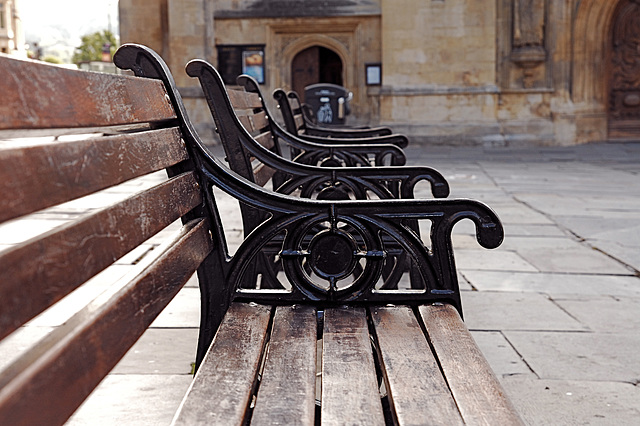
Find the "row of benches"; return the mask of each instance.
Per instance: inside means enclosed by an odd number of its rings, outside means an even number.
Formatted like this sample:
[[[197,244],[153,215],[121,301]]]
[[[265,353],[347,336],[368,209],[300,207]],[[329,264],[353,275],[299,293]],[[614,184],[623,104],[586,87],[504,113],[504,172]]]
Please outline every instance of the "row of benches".
[[[427,179],[436,196],[446,197],[449,188],[440,174],[427,167],[343,167],[362,154],[337,143],[313,158],[306,150],[321,149],[308,140],[288,157],[278,148],[282,138],[255,90],[228,92],[214,69],[202,61],[191,62],[186,70],[201,81],[227,155],[228,165],[212,156],[193,129],[167,66],[157,54],[142,46],[124,45],[113,59],[120,68],[131,70],[137,77],[89,73],[1,56],[0,138],[77,133],[71,141],[11,141],[0,146],[0,223],[48,211],[66,202],[165,168],[168,179],[151,188],[0,252],[0,340],[5,338],[117,260],[178,219],[184,223],[178,233],[137,266],[131,274],[90,303],[0,373],[0,424],[63,424],[195,272],[201,289],[201,323],[196,360],[198,371],[173,423],[178,424],[397,424],[520,424],[520,419],[460,318],[462,311],[450,235],[455,222],[468,217],[476,224],[478,242],[486,248],[498,247],[504,235],[500,221],[492,210],[478,201],[446,199],[410,200],[416,180]],[[221,189],[242,205],[244,240],[232,256],[228,248],[214,192]],[[392,159],[397,145],[364,145],[368,149],[390,149]],[[429,234],[421,233],[420,221],[429,223]]]

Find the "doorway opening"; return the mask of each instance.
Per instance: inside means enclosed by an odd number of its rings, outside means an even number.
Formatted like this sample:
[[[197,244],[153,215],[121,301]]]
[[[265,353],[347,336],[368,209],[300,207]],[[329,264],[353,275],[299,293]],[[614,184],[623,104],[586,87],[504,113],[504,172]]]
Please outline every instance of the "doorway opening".
[[[293,90],[297,92],[304,103],[304,88],[309,85],[319,83],[329,83],[343,86],[343,64],[339,55],[331,49],[319,46],[313,46],[299,52],[292,60],[291,71],[292,80],[291,85]]]
[[[640,138],[640,4],[632,0],[622,0],[618,6],[612,20],[608,59],[608,81],[609,85],[608,108],[608,128],[609,138],[615,139]]]

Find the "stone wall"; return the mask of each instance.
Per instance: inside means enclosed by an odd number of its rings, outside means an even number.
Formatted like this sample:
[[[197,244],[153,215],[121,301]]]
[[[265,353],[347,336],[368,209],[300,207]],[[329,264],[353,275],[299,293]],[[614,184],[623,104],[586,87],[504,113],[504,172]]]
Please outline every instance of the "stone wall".
[[[325,2],[327,7],[319,8],[317,2],[297,0],[296,5],[308,5],[304,13],[296,11],[289,0],[120,0],[122,41],[139,41],[159,51],[169,63],[179,85],[189,90],[195,83],[183,73],[184,64],[191,58],[202,57],[216,64],[216,44],[265,44],[266,81],[262,91],[269,94],[277,87],[290,88],[292,59],[306,47],[321,46],[333,50],[342,59],[344,85],[354,92],[352,123],[388,125],[425,143],[502,145],[525,144],[562,145],[603,140],[608,137],[608,79],[611,24],[618,4],[627,0],[370,0],[346,2]],[[382,86],[366,86],[365,64],[382,63]],[[189,99],[195,110],[205,104],[195,98]],[[287,9],[287,13],[274,14],[278,7]],[[199,118],[206,114],[193,112]]]
[[[360,123],[375,123],[379,121],[378,102],[378,90],[367,90],[365,82],[365,63],[381,63],[380,16],[360,16],[352,17],[282,18],[278,19],[266,18],[215,19],[216,36],[215,45],[238,44],[265,44],[266,83],[261,88],[264,93],[271,94],[276,88],[291,89],[291,63],[296,54],[310,46],[320,46],[328,48],[336,52],[343,62],[344,85],[355,94],[352,104],[352,117],[358,117]],[[275,104],[269,95],[268,100],[275,109]]]

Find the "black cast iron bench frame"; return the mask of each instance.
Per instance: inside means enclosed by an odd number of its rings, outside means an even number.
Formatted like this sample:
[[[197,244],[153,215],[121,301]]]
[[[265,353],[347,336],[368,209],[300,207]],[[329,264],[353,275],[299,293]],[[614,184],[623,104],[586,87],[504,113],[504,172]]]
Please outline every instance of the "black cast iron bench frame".
[[[0,253],[0,334],[3,338],[176,219],[182,219],[183,228],[122,284],[109,289],[0,373],[0,424],[63,423],[133,344],[196,270],[201,292],[201,324],[196,361],[199,373],[174,420],[176,424],[208,423],[233,424],[268,421],[400,423],[414,419],[447,419],[447,423],[478,422],[519,423],[518,417],[460,319],[461,307],[450,235],[453,224],[466,217],[476,224],[478,243],[487,248],[499,246],[504,234],[496,214],[482,203],[470,200],[426,200],[326,201],[295,198],[270,191],[237,175],[209,154],[191,125],[168,68],[157,54],[143,46],[125,45],[115,54],[114,63],[144,78],[88,73],[0,57],[0,66],[11,82],[0,82],[7,103],[0,107],[0,130],[11,137],[31,129],[59,134],[67,126],[80,133],[99,128],[103,134],[69,142],[6,146],[0,151],[0,221],[16,219],[157,170],[167,169],[169,180]],[[270,213],[244,240],[233,256],[229,252],[212,188],[216,187],[251,207]],[[412,258],[427,285],[423,290],[380,291],[376,287],[386,252],[381,234],[393,239]],[[251,265],[270,241],[279,240],[289,288],[274,290],[251,287],[246,278]],[[323,348],[321,406],[316,408],[316,346],[320,335]],[[431,221],[428,246],[400,218]],[[417,393],[412,378],[429,387]],[[408,363],[412,370],[398,369],[397,362]],[[372,352],[370,338],[374,336],[376,350]]]

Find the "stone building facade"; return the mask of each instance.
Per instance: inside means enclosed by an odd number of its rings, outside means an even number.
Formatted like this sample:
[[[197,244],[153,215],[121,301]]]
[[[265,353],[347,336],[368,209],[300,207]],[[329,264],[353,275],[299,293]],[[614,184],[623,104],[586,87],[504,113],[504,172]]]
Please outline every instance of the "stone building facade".
[[[211,121],[193,81],[183,72],[185,63],[194,57],[204,58],[215,64],[229,81],[233,74],[252,69],[264,81],[263,91],[269,93],[277,87],[289,89],[320,81],[341,84],[353,91],[351,122],[388,125],[422,142],[444,144],[523,145],[566,145],[611,139],[640,139],[640,0],[325,0],[120,0],[120,40],[147,44],[162,54],[172,69],[196,121],[204,129]]]
[[[0,0],[0,53],[26,56],[24,34],[18,8],[17,0]]]

